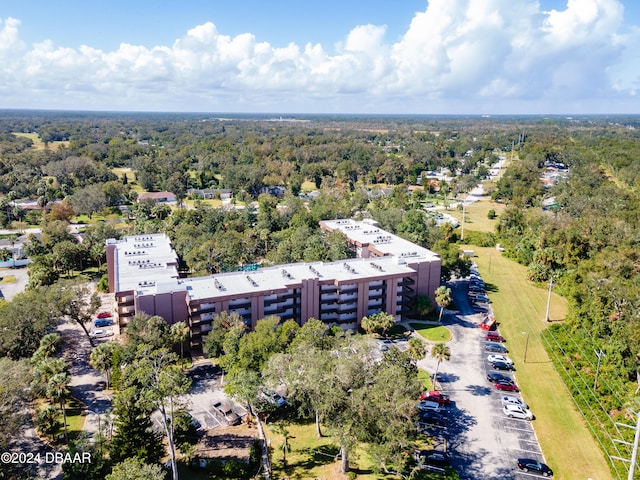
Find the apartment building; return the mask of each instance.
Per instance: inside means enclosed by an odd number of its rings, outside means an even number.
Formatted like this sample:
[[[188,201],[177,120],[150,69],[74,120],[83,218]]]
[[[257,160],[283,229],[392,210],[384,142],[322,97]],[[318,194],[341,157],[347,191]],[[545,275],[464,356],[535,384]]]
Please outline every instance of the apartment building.
[[[346,329],[356,329],[364,316],[383,311],[400,318],[408,310],[411,300],[417,295],[429,295],[432,299],[440,281],[441,260],[437,254],[379,229],[374,223],[349,220],[322,221],[322,227],[328,231],[339,230],[346,234],[358,257],[335,262],[320,262],[300,263],[261,268],[251,272],[240,271],[193,278],[178,278],[177,257],[167,237],[161,234],[129,237],[106,241],[110,291],[114,293],[121,323],[125,324],[138,311],[162,316],[169,324],[184,320],[191,328],[191,350],[199,351],[205,336],[211,329],[214,314],[224,311],[238,313],[251,328],[258,320],[274,314],[284,320],[293,319],[302,325],[310,318],[317,318],[331,325],[338,325]]]

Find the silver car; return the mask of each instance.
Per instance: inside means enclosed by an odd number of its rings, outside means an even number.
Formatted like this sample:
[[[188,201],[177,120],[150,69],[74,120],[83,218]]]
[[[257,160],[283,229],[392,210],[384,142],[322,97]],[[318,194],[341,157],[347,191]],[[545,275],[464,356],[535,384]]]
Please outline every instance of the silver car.
[[[519,397],[508,395],[506,395],[501,397],[501,401],[503,406],[506,405],[515,405],[520,407],[524,409],[528,409],[529,408],[527,404],[521,399]]]
[[[515,418],[529,420],[533,420],[534,417],[532,413],[529,409],[525,409],[517,405],[512,405],[503,405],[503,413],[507,416],[511,418]]]

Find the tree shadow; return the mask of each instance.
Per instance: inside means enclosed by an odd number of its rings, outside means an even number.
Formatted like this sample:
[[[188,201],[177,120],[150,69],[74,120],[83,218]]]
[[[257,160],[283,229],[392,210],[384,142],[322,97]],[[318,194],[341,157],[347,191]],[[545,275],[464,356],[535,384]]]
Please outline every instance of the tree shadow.
[[[442,384],[443,383],[453,383],[461,379],[460,378],[459,376],[452,373],[438,372],[437,377],[437,382]]]
[[[492,390],[488,387],[485,385],[469,385],[464,389],[473,395],[476,396],[487,396],[491,394]]]
[[[325,445],[321,445],[311,449],[311,448],[299,451],[305,457],[293,462],[288,462],[287,472],[292,472],[297,469],[307,472],[316,467],[336,462],[339,458],[340,448],[337,444],[329,444]]]
[[[483,463],[483,459],[490,457],[493,452],[483,449],[477,452],[471,453],[467,451],[459,452],[455,452],[456,447],[463,444],[453,446],[450,442],[450,446],[455,453],[452,456],[452,464],[461,477],[459,478],[487,478],[486,466]],[[514,476],[513,468],[503,467],[498,467],[493,470],[491,474],[492,480],[512,480]]]

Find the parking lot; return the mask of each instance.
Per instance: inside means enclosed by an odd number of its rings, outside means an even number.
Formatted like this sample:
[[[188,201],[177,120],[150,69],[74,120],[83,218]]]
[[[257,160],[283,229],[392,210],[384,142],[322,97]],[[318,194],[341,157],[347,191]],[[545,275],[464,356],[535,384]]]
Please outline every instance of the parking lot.
[[[535,421],[507,417],[503,412],[501,398],[505,394],[519,396],[518,392],[504,392],[496,390],[495,385],[487,380],[487,373],[496,371],[486,357],[493,352],[485,352],[486,332],[478,327],[486,313],[491,313],[489,304],[471,302],[468,295],[468,280],[458,280],[450,283],[453,299],[459,310],[455,315],[450,313],[442,321],[452,332],[453,338],[448,344],[451,351],[451,359],[441,363],[438,375],[439,388],[450,396],[452,401],[445,426],[430,426],[429,434],[446,438],[452,466],[459,472],[461,479],[476,479],[481,478],[508,479],[542,478],[538,475],[524,472],[517,467],[517,458],[530,458],[544,462],[534,429]],[[522,359],[512,358],[516,368],[516,372],[500,371],[517,381],[517,365]],[[433,372],[436,360],[427,357],[428,369]],[[507,337],[505,347],[509,345]]]
[[[189,376],[192,380],[192,390],[184,397],[190,406],[189,410],[193,417],[197,419],[205,430],[214,428],[224,426],[212,408],[215,403],[220,402],[230,402],[222,390],[221,379],[222,372],[218,367],[214,367],[210,362],[205,362],[191,369]],[[240,404],[232,402],[233,409],[241,418],[248,413]]]

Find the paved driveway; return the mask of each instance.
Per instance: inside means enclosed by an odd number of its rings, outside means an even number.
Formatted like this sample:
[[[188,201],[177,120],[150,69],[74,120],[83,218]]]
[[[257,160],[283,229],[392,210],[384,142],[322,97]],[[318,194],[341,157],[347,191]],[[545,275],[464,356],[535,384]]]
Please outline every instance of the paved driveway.
[[[24,267],[19,268],[14,268],[0,269],[0,277],[4,277],[15,276],[16,282],[0,283],[0,290],[7,301],[10,300],[17,294],[24,291],[29,279],[28,276],[28,268]]]
[[[477,326],[488,309],[487,305],[476,305],[469,302],[467,294],[467,282],[459,280],[450,284],[455,303],[460,310],[455,315],[449,312],[442,321],[453,332],[453,338],[448,345],[451,351],[451,361],[443,361],[439,369],[438,380],[441,390],[450,395],[452,402],[446,427],[430,427],[430,434],[446,439],[454,468],[459,472],[461,479],[489,478],[499,480],[531,478],[531,474],[520,472],[517,466],[516,458],[527,457],[544,461],[534,430],[535,422],[508,418],[503,414],[500,399],[501,395],[486,378],[486,373],[492,369],[486,358],[488,353],[484,350],[485,332]],[[421,367],[433,373],[437,362],[428,355],[419,363]],[[519,359],[513,359],[517,365]]]

